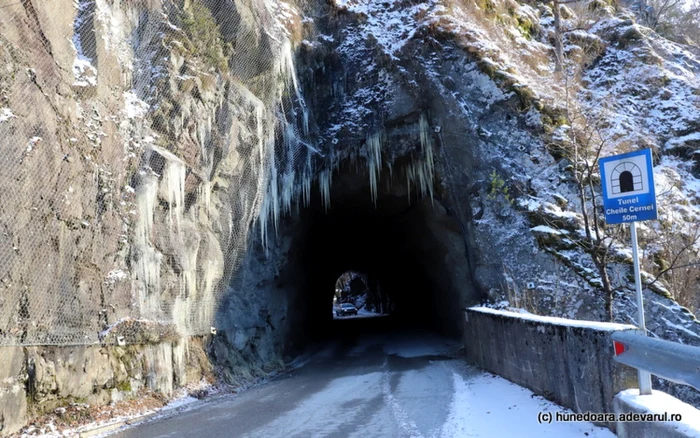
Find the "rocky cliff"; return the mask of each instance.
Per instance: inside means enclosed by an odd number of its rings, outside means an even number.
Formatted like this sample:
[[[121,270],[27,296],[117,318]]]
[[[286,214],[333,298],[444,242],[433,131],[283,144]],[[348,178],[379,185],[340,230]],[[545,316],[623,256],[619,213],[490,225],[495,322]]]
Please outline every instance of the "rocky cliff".
[[[29,417],[77,399],[101,403],[148,388],[170,394],[175,387],[213,377],[210,361],[217,362],[226,381],[241,382],[281,367],[285,353],[293,353],[314,328],[305,323],[314,309],[307,301],[304,257],[299,257],[314,224],[307,211],[338,211],[338,198],[375,205],[388,216],[413,204],[405,223],[422,231],[405,245],[420,262],[433,289],[446,329],[459,331],[462,306],[489,299],[541,313],[576,318],[605,319],[601,279],[587,250],[570,237],[583,231],[582,206],[567,145],[575,117],[584,117],[608,154],[643,146],[653,148],[662,219],[641,229],[649,283],[689,241],[681,257],[697,257],[698,149],[700,126],[699,49],[672,43],[637,25],[627,11],[598,0],[563,9],[565,50],[572,74],[563,75],[555,69],[553,16],[551,7],[505,0],[385,2],[336,0],[332,2],[220,1],[27,0],[0,9],[0,137],[3,141],[0,180],[0,243],[0,344],[4,350],[0,392],[0,432],[13,432]],[[698,344],[700,329],[691,312],[678,305],[669,286],[658,280],[646,290],[651,330],[659,336]],[[621,238],[613,244],[610,265],[616,319],[629,323],[635,315],[627,242]]]

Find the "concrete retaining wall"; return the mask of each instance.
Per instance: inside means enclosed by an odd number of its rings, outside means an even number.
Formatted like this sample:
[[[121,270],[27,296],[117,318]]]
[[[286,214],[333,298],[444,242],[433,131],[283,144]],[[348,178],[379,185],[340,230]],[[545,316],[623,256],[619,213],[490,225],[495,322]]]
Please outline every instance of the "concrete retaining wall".
[[[611,334],[619,330],[637,330],[634,326],[628,325],[570,320],[480,308],[466,309],[465,346],[468,360],[483,369],[503,377],[576,412],[613,413],[613,397],[623,389],[637,387],[636,370],[614,361]],[[615,424],[602,424],[614,430]]]

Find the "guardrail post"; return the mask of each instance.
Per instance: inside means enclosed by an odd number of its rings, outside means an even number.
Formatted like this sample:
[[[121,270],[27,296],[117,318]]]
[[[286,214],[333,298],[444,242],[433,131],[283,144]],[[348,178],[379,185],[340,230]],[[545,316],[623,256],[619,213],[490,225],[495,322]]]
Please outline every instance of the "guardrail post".
[[[635,279],[636,299],[638,307],[638,326],[644,336],[648,336],[646,330],[641,280],[640,271],[638,251],[638,243],[635,222],[630,222],[630,228],[631,234],[634,270]],[[640,395],[650,395],[652,392],[651,375],[648,371],[638,370],[638,375]]]

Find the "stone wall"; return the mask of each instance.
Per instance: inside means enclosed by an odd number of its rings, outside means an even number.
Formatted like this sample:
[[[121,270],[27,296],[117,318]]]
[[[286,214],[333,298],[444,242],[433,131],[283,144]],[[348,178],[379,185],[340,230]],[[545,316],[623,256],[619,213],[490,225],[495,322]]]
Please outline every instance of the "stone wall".
[[[576,412],[613,413],[613,398],[621,390],[637,386],[636,371],[614,361],[611,334],[620,330],[636,330],[634,326],[619,324],[569,320],[481,308],[466,309],[466,320],[464,341],[468,360],[487,371],[497,374],[540,395]]]

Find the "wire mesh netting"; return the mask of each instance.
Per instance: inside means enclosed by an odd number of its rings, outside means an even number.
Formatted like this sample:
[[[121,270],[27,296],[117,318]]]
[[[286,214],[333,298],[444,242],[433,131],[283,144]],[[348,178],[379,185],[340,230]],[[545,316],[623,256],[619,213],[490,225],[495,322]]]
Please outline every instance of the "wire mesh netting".
[[[433,196],[434,133],[424,113],[415,119],[409,132],[399,133],[413,145],[402,165],[392,169],[398,157],[384,152],[382,144],[391,140],[380,126],[343,139],[353,147],[338,148],[333,137],[322,155],[309,131],[310,118],[295,71],[292,38],[298,42],[302,16],[286,3],[264,0],[241,2],[170,0],[59,0],[40,4],[29,0],[0,2],[0,167],[0,243],[0,345],[54,345],[158,342],[182,336],[210,333],[220,302],[230,292],[255,232],[265,249],[282,216],[310,202],[312,184],[317,184],[323,206],[329,208],[333,174],[346,162],[367,176],[372,201],[376,202],[382,172],[406,188],[408,198]],[[363,72],[381,90],[382,81],[376,70]]]
[[[268,222],[276,225],[279,215],[301,199],[311,173],[313,150],[303,141],[308,129],[305,105],[297,86],[287,23],[290,14],[271,2],[255,1],[239,6],[230,2],[71,0],[42,3],[9,0],[0,3],[0,167],[0,345],[52,345],[151,342],[176,336],[208,333],[215,320],[216,307],[247,249],[253,224],[259,219],[265,240]]]

